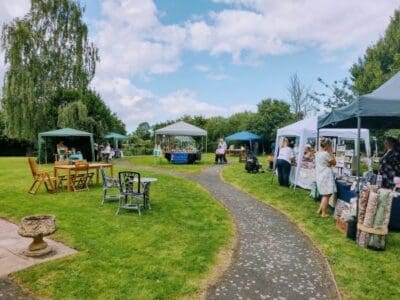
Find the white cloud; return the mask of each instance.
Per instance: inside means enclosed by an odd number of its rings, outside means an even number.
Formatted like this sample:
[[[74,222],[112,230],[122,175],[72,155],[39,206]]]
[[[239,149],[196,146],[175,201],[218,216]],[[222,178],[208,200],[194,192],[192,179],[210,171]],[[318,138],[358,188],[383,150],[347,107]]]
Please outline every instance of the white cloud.
[[[207,66],[203,65],[196,65],[195,64],[194,69],[200,72],[205,73],[209,71],[211,69]]]
[[[180,56],[185,38],[185,29],[175,25],[163,26],[159,21],[157,16],[158,12],[154,3],[150,0],[105,0],[102,4],[102,18],[96,25],[96,30],[97,34],[94,35],[94,41],[100,50],[101,61],[98,67],[98,73],[100,77],[109,74],[121,76],[126,76],[169,73],[174,71],[181,66]]]
[[[323,51],[328,52],[356,47],[362,49],[376,41],[387,25],[393,12],[400,4],[398,0],[377,1],[373,0],[321,0],[289,0],[285,1],[265,0],[215,0],[213,1],[232,5],[232,9],[226,9],[220,12],[210,13],[210,22],[203,21],[188,23],[189,45],[192,49],[199,51],[208,51],[214,55],[226,53],[232,56],[233,62],[240,63],[250,56],[250,61],[267,55],[282,54],[294,51],[299,51],[306,47],[315,46]]]
[[[128,79],[120,78],[116,78],[112,80],[100,80],[96,78],[93,83],[98,87],[97,90],[102,94],[113,111],[117,113],[120,117],[127,125],[128,132],[135,130],[137,125],[142,122],[148,122],[152,124],[163,121],[176,119],[184,115],[202,115],[207,117],[212,116],[228,116],[234,113],[246,110],[256,111],[256,105],[239,105],[226,108],[221,106],[210,104],[204,101],[197,99],[197,95],[194,91],[186,89],[175,91],[165,96],[158,96],[149,91],[135,87],[131,83]]]

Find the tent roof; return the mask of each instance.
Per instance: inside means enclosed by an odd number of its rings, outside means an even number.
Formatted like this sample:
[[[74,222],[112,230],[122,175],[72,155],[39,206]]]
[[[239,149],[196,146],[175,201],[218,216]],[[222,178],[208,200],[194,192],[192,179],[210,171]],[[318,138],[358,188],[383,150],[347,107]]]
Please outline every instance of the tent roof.
[[[400,128],[400,71],[392,77],[373,92],[359,97],[354,101],[348,105],[339,109],[334,110],[330,113],[319,118],[318,125],[319,128],[330,127],[342,128],[357,127],[357,117],[361,117],[362,121],[361,127],[386,129],[384,128]]]
[[[39,133],[39,137],[53,137],[72,136],[92,136],[92,133],[82,131],[70,128],[62,128],[64,129],[60,129],[46,132]]]
[[[246,141],[257,140],[261,140],[261,137],[257,135],[247,131],[241,131],[228,136],[228,137],[225,138],[226,141]]]
[[[129,138],[128,136],[120,134],[121,133],[110,132],[106,134],[105,137],[107,139],[125,140],[128,140]]]
[[[285,127],[278,129],[277,134],[279,136],[302,136],[304,133],[310,137],[318,135],[317,134],[318,117],[311,117],[296,122],[289,125]],[[352,139],[357,139],[357,128],[332,128],[328,129],[320,129],[320,136],[325,136],[338,137]],[[365,140],[369,141],[369,129],[361,129],[361,137]]]
[[[166,135],[177,136],[207,136],[207,131],[195,126],[182,121],[180,121],[160,129],[159,129],[154,132],[158,135],[162,135],[162,134]]]

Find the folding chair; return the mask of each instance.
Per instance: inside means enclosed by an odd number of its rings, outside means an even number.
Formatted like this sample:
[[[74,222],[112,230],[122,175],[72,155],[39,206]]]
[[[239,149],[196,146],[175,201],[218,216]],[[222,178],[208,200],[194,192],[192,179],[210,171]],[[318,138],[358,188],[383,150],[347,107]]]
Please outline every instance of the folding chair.
[[[36,160],[35,158],[29,156],[28,160],[34,181],[30,188],[28,192],[33,195],[36,194],[36,193],[40,186],[44,183],[44,184],[46,188],[47,192],[54,193],[56,192],[56,178],[52,176],[47,172],[43,171],[40,171],[37,165]]]
[[[72,187],[75,192],[78,191],[82,191],[89,190],[88,184],[89,178],[89,174],[88,169],[89,171],[89,166],[87,162],[79,162],[77,161],[73,164],[75,165],[74,172],[71,177],[72,185]]]

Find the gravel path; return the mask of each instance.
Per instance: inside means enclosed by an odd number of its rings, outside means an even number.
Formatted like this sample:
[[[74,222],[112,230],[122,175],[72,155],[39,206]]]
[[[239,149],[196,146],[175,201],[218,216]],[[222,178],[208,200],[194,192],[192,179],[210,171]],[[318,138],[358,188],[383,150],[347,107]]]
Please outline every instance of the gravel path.
[[[341,299],[326,261],[303,233],[283,215],[274,209],[230,185],[223,182],[220,177],[221,166],[212,166],[197,174],[185,174],[152,168],[145,168],[157,172],[183,176],[198,183],[207,190],[228,209],[235,219],[239,239],[237,248],[231,265],[216,284],[208,289],[206,299]]]

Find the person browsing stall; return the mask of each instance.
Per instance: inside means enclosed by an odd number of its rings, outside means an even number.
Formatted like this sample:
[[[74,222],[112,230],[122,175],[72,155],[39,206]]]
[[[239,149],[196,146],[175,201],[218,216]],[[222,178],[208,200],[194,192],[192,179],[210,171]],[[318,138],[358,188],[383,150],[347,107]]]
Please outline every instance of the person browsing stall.
[[[382,187],[392,189],[395,185],[394,181],[394,177],[400,176],[400,160],[399,143],[395,138],[391,137],[387,137],[384,142],[385,150],[384,154],[379,161],[380,165],[379,167],[379,171],[382,176]]]
[[[333,155],[332,146],[331,140],[327,138],[322,138],[320,142],[320,149],[315,155],[316,179],[317,188],[319,193],[322,197],[319,209],[318,208],[317,213],[323,217],[329,216],[327,209],[328,207],[329,199],[334,192],[336,192],[336,186],[333,173],[332,167],[336,165],[336,161]]]
[[[280,185],[289,187],[289,177],[291,169],[291,163],[294,158],[294,155],[293,150],[289,145],[289,140],[285,137],[282,142],[277,159],[276,165],[278,173],[278,180]]]
[[[63,143],[65,142],[61,140],[56,146],[57,148],[57,152],[60,161],[64,160],[68,155],[68,147]]]

